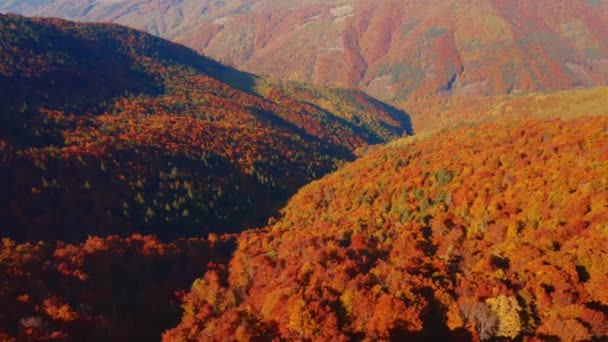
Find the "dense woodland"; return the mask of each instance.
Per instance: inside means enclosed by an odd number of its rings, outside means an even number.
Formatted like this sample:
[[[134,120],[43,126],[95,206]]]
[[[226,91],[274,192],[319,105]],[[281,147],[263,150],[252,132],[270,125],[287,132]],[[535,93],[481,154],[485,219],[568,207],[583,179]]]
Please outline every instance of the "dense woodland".
[[[282,217],[268,228],[239,235],[237,250],[227,268],[214,269],[195,282],[183,305],[184,315],[179,326],[164,335],[165,340],[221,340],[231,335],[242,341],[268,336],[289,340],[386,340],[420,339],[425,340],[511,338],[580,340],[599,339],[608,335],[608,298],[606,292],[608,249],[606,226],[608,219],[608,118],[587,117],[570,121],[555,120],[514,122],[504,125],[485,125],[462,129],[417,141],[401,140],[360,159],[337,172],[303,188],[282,211]]]
[[[209,232],[229,232],[264,223],[298,187],[332,170],[338,165],[354,158],[354,151],[365,144],[383,142],[406,133],[408,123],[405,115],[356,91],[341,91],[259,81],[253,76],[228,69],[189,50],[142,33],[113,25],[76,24],[56,19],[29,19],[17,16],[1,16],[2,64],[0,80],[3,89],[0,170],[3,193],[1,214],[6,225],[5,235],[19,240],[60,239],[82,241],[89,235],[154,233],[164,237],[199,236]],[[223,82],[223,78],[250,92],[234,88]]]
[[[190,287],[193,280],[216,262],[227,262],[234,243],[228,238],[219,239],[213,235],[207,240],[201,238],[179,239],[166,244],[151,236],[134,235],[126,238],[111,236],[105,238],[90,237],[81,244],[69,244],[62,242],[40,242],[19,244],[9,238],[2,239],[0,246],[0,341],[6,341],[130,341],[157,340],[165,329],[179,322],[181,297]]]
[[[78,24],[56,19],[33,19],[12,15],[0,15],[0,215],[3,239],[0,261],[0,306],[9,309],[0,311],[0,340],[152,340],[180,321],[180,296],[210,265],[227,263],[232,249],[229,236],[219,237],[207,234],[237,232],[249,227],[263,225],[298,188],[355,158],[355,150],[369,143],[379,143],[403,135],[409,129],[406,115],[355,90],[337,90],[264,80],[220,65],[185,48],[140,32],[113,25]]]
[[[74,23],[56,19],[34,19],[13,15],[0,16],[0,341],[66,340],[122,341],[163,339],[167,341],[210,340],[376,340],[601,339],[608,335],[607,258],[608,188],[608,118],[605,88],[560,93],[430,102],[426,130],[440,133],[401,138],[414,133],[409,115],[357,91],[262,78],[225,67],[186,48],[119,25]]]

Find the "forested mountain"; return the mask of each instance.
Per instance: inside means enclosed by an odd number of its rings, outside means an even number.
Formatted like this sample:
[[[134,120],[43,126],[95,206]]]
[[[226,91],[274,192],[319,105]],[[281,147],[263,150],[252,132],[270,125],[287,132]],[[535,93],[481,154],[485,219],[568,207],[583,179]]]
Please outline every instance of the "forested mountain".
[[[236,341],[300,340],[305,341],[448,340],[601,341],[608,335],[608,7],[607,0],[542,1],[243,0],[0,0],[0,10],[112,23],[77,23],[62,19],[0,14],[0,341]]]
[[[112,1],[25,0],[17,1],[0,1],[0,10],[39,15],[50,15],[82,20],[111,21],[138,28],[187,45],[209,56],[248,71],[287,79],[325,84],[356,86],[381,99],[398,103],[407,100],[417,102],[432,97],[450,95],[490,95],[604,85],[608,82],[608,2],[604,0],[539,1],[469,0],[460,1],[332,0],[328,1],[254,0],[213,1],[209,0],[176,0],[160,1],[134,0]]]
[[[368,144],[386,142],[411,130],[407,115],[358,91],[267,80],[231,69],[183,47],[145,33],[111,24],[79,24],[57,19],[34,19],[13,15],[0,15],[0,302],[0,341],[79,340],[115,341],[158,340],[163,331],[179,323],[181,297],[194,280],[215,264],[227,264],[234,246],[232,233],[264,224],[298,188],[354,158],[356,150]]]
[[[318,87],[267,81],[226,68],[187,49],[140,32],[113,25],[76,24],[56,19],[29,19],[17,16],[2,16],[0,21],[1,55],[0,75],[2,122],[0,141],[3,150],[0,167],[3,191],[1,212],[6,226],[4,235],[22,240],[56,238],[78,241],[89,235],[128,234],[135,232],[155,233],[164,236],[187,236],[211,231],[226,232],[263,224],[288,196],[307,182],[334,169],[336,165],[352,158],[355,149],[368,143],[379,143],[401,135],[408,130],[406,115],[353,90],[330,90]],[[230,86],[222,80],[238,85],[243,91]]]
[[[608,182],[605,175],[608,170],[608,120],[606,116],[571,119],[530,120],[457,129],[426,139],[397,141],[344,167],[338,172],[305,186],[285,207],[279,220],[265,229],[241,234],[229,267],[211,270],[194,284],[185,301],[182,323],[164,335],[165,341],[221,340],[232,336],[244,340],[269,337],[288,340],[449,340],[528,339],[576,341],[606,338],[608,334],[607,260]]]

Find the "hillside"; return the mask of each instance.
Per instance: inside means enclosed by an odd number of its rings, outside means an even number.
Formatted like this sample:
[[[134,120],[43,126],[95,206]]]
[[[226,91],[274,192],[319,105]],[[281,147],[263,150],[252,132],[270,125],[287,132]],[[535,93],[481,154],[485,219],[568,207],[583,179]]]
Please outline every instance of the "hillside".
[[[356,90],[327,88],[265,79],[228,68],[189,49],[142,32],[111,24],[80,24],[57,19],[28,18],[15,15],[0,15],[0,223],[0,341],[157,341],[163,331],[176,325],[182,313],[178,304],[194,280],[209,270],[228,263],[236,237],[226,234],[265,224],[298,188],[355,158],[355,152],[368,144],[382,143],[412,131],[407,115]]]
[[[608,0],[538,1],[478,0],[449,1],[337,0],[199,0],[0,0],[0,10],[110,22],[90,23],[0,13],[0,341],[362,341],[601,341],[608,333]]]
[[[169,238],[204,234],[208,232],[232,232],[263,224],[300,186],[334,169],[337,165],[353,158],[355,149],[370,143],[381,143],[400,136],[409,129],[406,115],[355,90],[336,90],[268,81],[224,67],[187,49],[140,32],[115,25],[78,24],[56,19],[32,19],[9,15],[0,17],[1,56],[0,73],[2,124],[0,131],[0,181],[3,189],[1,214],[6,226],[4,235],[20,240],[59,239],[81,241],[89,235],[130,235],[135,232],[152,233]],[[240,85],[238,90],[221,81]]]
[[[65,0],[25,1],[0,0],[0,10],[39,15],[50,15],[82,20],[111,21],[135,27],[189,46],[206,55],[244,70],[273,76],[286,80],[309,81],[322,84],[359,87],[375,97],[394,103],[423,101],[429,97],[452,95],[496,95],[535,91],[557,90],[604,85],[608,83],[608,2],[604,0],[551,1],[547,0],[529,2],[496,0],[441,1],[345,0],[316,1],[266,0],[196,1],[192,0],[150,1],[136,0],[114,1],[69,1]]]
[[[281,218],[264,230],[242,233],[228,269],[214,269],[195,282],[183,305],[184,315],[179,326],[163,335],[166,341],[207,339],[220,340],[230,335],[242,340],[272,337],[289,340],[484,340],[496,338],[583,340],[600,339],[608,335],[608,300],[605,289],[607,260],[608,186],[605,175],[608,170],[608,118],[604,116],[573,119],[527,120],[462,128],[425,139],[407,139],[394,142],[301,189],[282,211]]]
[[[181,315],[179,305],[182,296],[194,279],[204,273],[210,263],[223,263],[228,261],[233,243],[230,239],[179,239],[166,244],[151,236],[134,235],[126,238],[114,236],[104,238],[90,237],[80,245],[53,241],[19,244],[12,240],[3,238],[0,243],[0,340],[4,342],[29,341],[157,341],[162,332],[178,323]]]
[[[448,99],[436,99],[406,106],[411,113],[412,126],[416,127],[416,131],[425,134],[431,134],[463,125],[484,123],[501,122],[517,119],[535,118],[539,119],[552,118],[571,118],[604,114],[608,113],[608,86],[585,89],[574,89],[556,92],[545,92],[482,97],[452,97]]]

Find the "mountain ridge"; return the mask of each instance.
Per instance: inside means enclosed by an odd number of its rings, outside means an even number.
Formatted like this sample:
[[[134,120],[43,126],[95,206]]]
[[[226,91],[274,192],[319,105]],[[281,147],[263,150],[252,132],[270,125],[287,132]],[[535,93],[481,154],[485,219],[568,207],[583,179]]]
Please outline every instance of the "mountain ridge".
[[[416,1],[399,2],[384,0],[379,2],[362,0],[320,2],[308,1],[294,3],[290,1],[244,0],[216,3],[212,1],[170,1],[156,4],[135,0],[114,3],[94,2],[81,3],[69,11],[64,8],[65,1],[57,0],[28,7],[27,2],[17,5],[6,0],[0,7],[32,14],[46,13],[81,20],[105,20],[133,26],[187,45],[207,55],[244,70],[288,80],[310,81],[322,84],[359,87],[373,96],[395,104],[451,94],[496,95],[511,93],[569,89],[575,86],[596,86],[608,83],[608,42],[605,38],[608,34],[608,2],[579,0],[559,3],[546,0],[528,3],[493,0],[472,0],[453,2],[435,1],[431,3]]]
[[[144,232],[169,237],[199,233],[234,231],[261,224],[301,185],[334,169],[341,163],[354,159],[355,150],[365,145],[384,142],[400,136],[408,129],[406,115],[355,90],[337,90],[267,80],[223,66],[184,47],[141,32],[111,24],[72,23],[59,19],[33,19],[12,15],[0,15],[0,32],[2,42],[0,76],[1,95],[3,156],[1,169],[3,188],[12,190],[3,197],[8,236],[20,239],[52,237],[80,241],[90,233],[99,235]],[[83,215],[89,209],[93,215]],[[177,225],[182,231],[172,231]],[[113,192],[103,189],[121,189]]]
[[[282,0],[160,0],[0,0],[0,8],[36,6],[80,17],[106,17],[116,21],[127,20],[190,42],[248,70],[271,70],[274,78],[237,70],[183,46],[119,24],[83,23],[0,14],[0,190],[0,341],[77,340],[121,341],[280,340],[601,340],[608,336],[608,178],[608,92],[603,64],[606,55],[608,0],[545,1],[469,0],[460,1]],[[395,106],[369,96],[363,91],[380,94]],[[346,85],[331,89],[322,83]]]
[[[187,48],[117,24],[74,23],[60,19],[36,18],[0,14],[0,217],[3,223],[0,244],[0,323],[0,341],[77,340],[103,340],[122,341],[159,339],[162,332],[178,323],[181,313],[179,303],[194,279],[207,270],[227,263],[234,248],[235,233],[264,224],[300,186],[338,168],[367,144],[384,142],[404,135],[408,115],[353,89],[335,89],[265,79],[224,66]]]

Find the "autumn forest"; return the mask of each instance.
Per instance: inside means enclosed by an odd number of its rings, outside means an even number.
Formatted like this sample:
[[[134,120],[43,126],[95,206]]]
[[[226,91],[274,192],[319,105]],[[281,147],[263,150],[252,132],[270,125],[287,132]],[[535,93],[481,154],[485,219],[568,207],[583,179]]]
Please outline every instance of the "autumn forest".
[[[449,10],[468,20],[459,7],[429,13],[415,0],[402,5],[383,0],[377,6],[353,0],[341,7],[318,4],[232,0],[224,7],[211,3],[189,27],[184,13],[171,29],[140,31],[143,22],[92,23],[0,13],[0,341],[507,341],[599,341],[608,338],[608,85],[605,81],[608,52],[608,2],[586,1],[547,11],[561,14],[552,21],[537,7],[499,0],[465,1],[480,12],[499,11],[519,37],[539,29],[574,28],[563,23],[578,17],[577,36],[535,37],[536,51],[502,53],[495,63],[510,59],[529,66],[507,87],[494,77],[488,60],[474,64],[462,50],[454,57],[447,38],[464,39],[502,51],[510,47],[489,42],[504,33],[497,20],[485,22],[496,37],[463,37],[460,23],[440,31]],[[332,21],[324,40],[338,35],[349,53],[332,61],[302,42],[302,58],[317,56],[313,73],[293,77],[293,44],[273,34],[290,31],[292,39],[319,38],[310,31],[316,21]],[[400,50],[405,52],[400,63],[412,62],[389,87],[370,80],[382,60],[395,62]],[[255,21],[255,47],[247,53],[237,49],[247,38],[234,18]],[[87,12],[57,12],[57,16],[97,21],[112,11],[92,5]],[[0,9],[36,14],[29,2],[0,1]],[[155,25],[167,25],[173,9],[191,5],[168,2]],[[407,42],[400,42],[390,21],[418,15],[400,28]],[[556,48],[575,43],[576,53],[548,57]],[[457,91],[467,77],[484,91]],[[458,73],[447,86],[438,79],[448,67]],[[341,60],[333,82],[317,68],[329,68]],[[130,0],[143,19],[149,9]],[[541,69],[559,76],[536,79]],[[389,39],[370,45],[370,34]],[[513,17],[525,13],[526,27]],[[364,57],[351,55],[355,46]],[[126,11],[116,18],[133,18]]]

